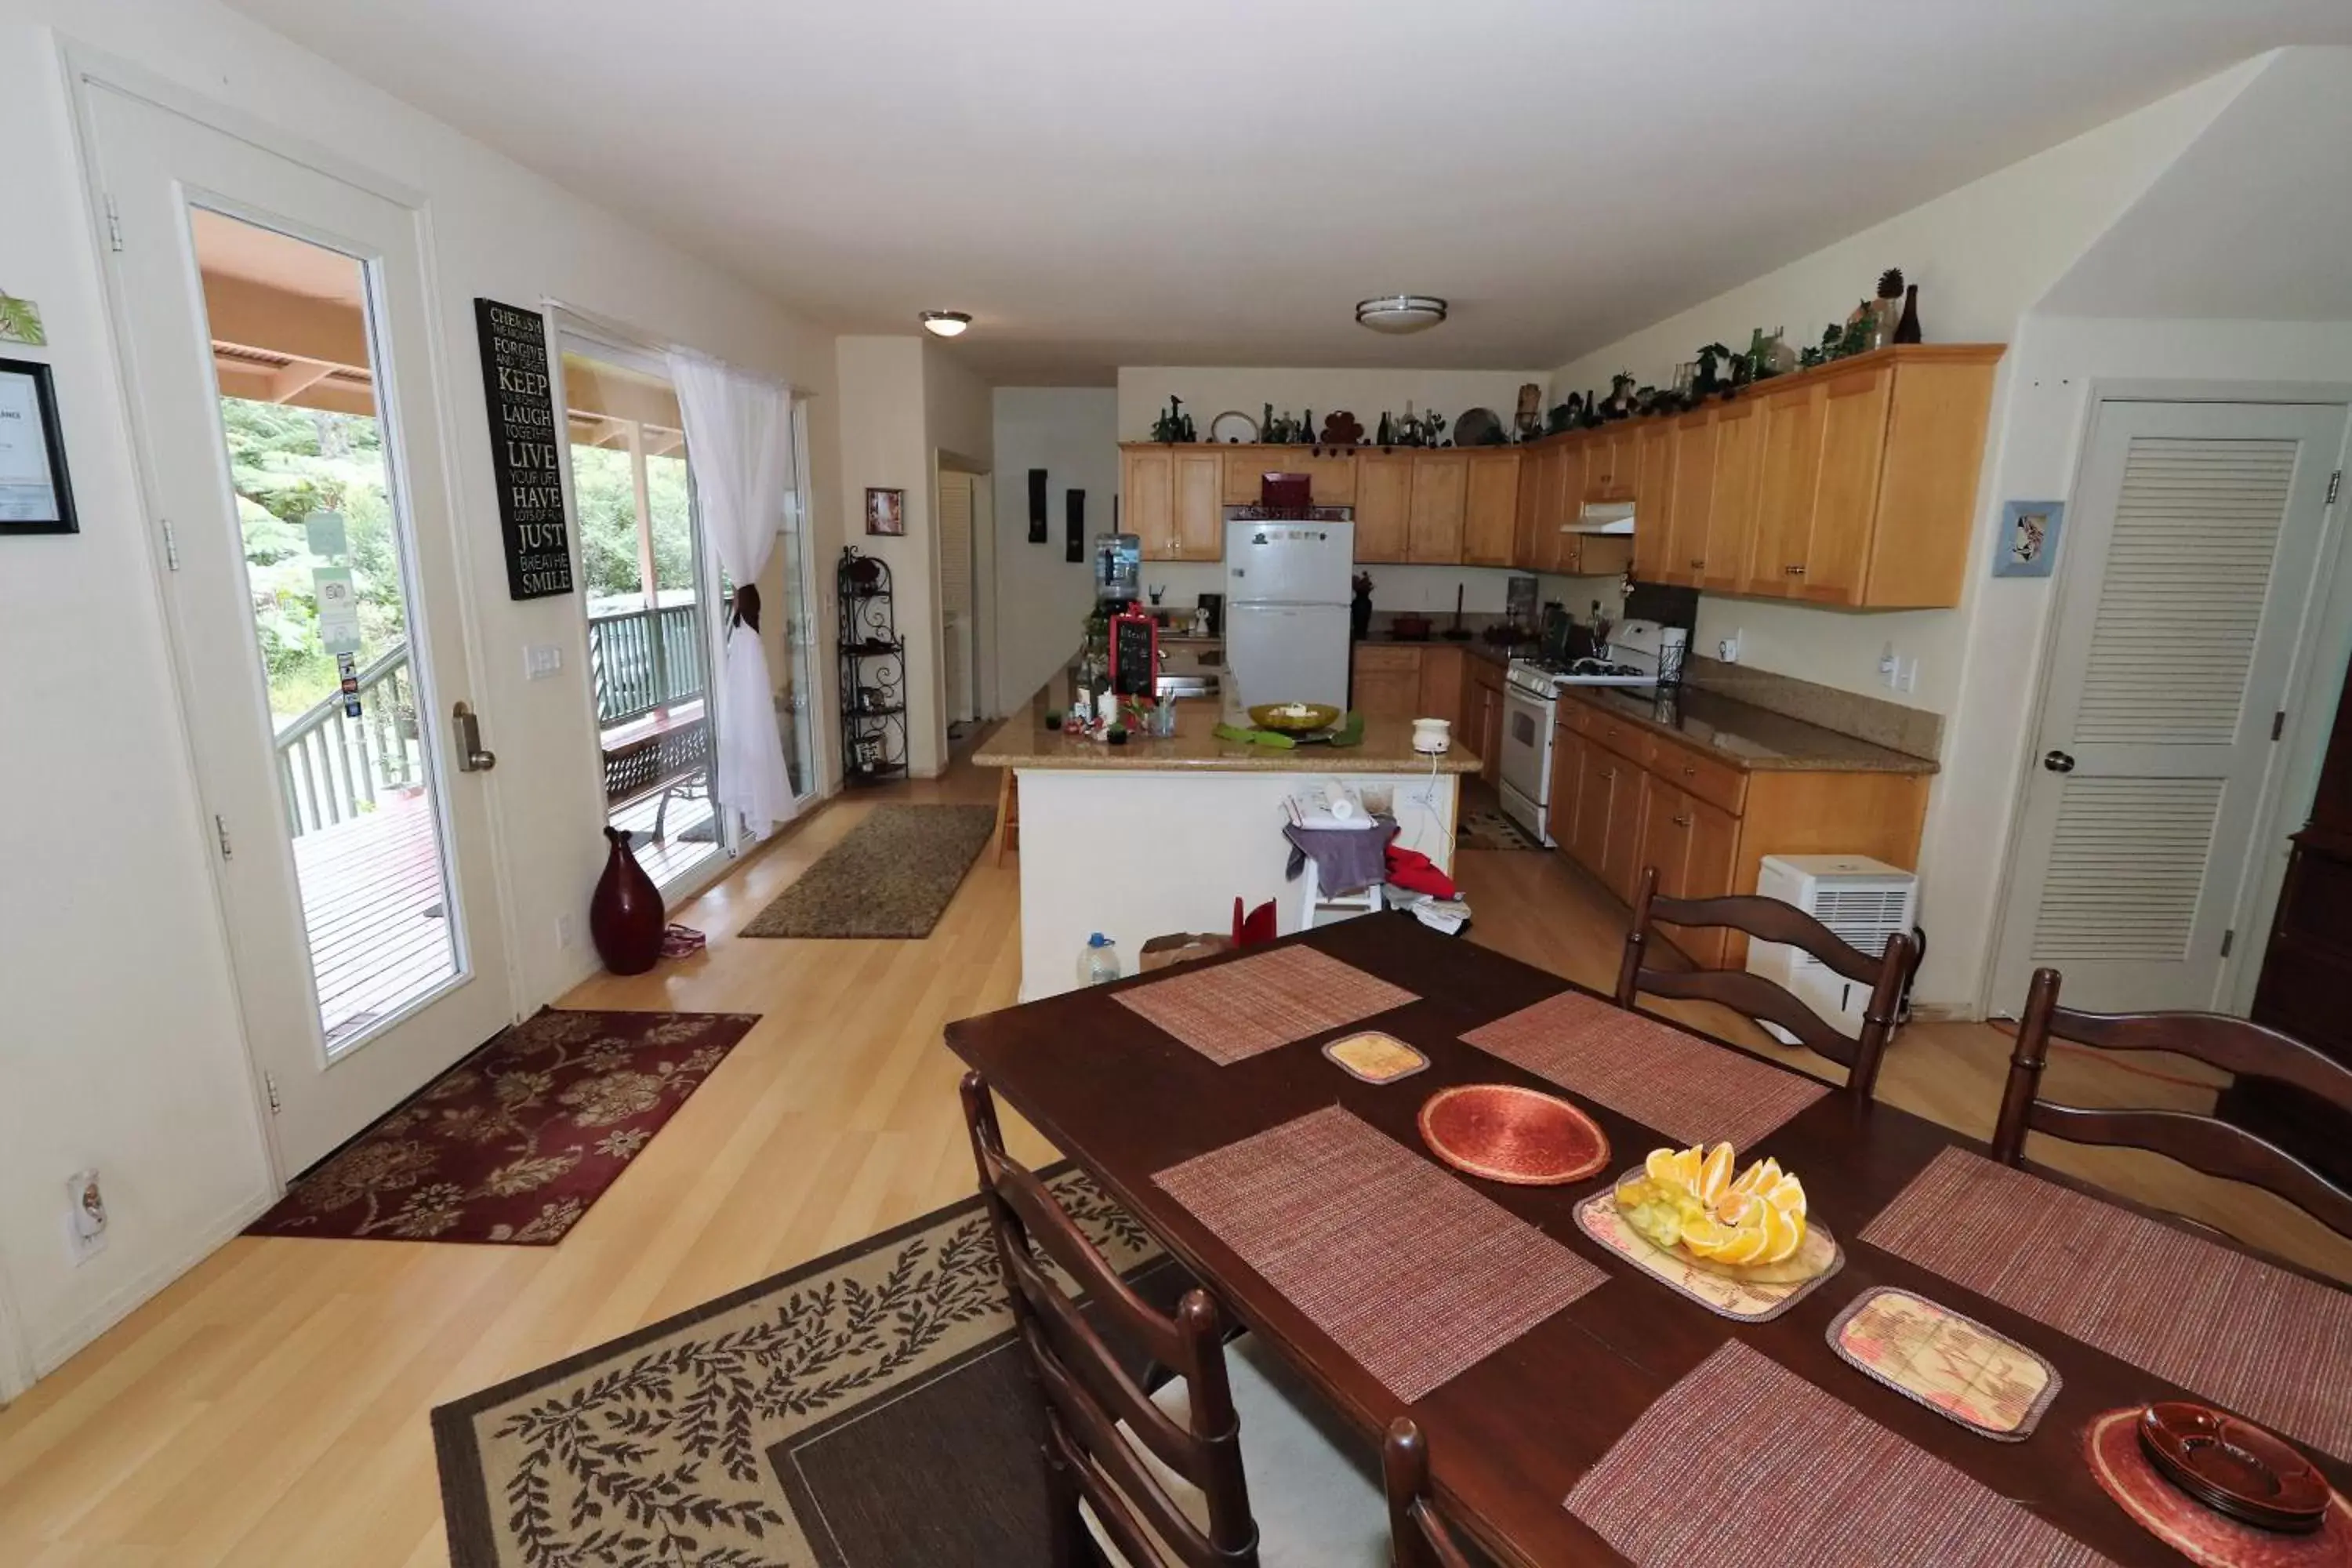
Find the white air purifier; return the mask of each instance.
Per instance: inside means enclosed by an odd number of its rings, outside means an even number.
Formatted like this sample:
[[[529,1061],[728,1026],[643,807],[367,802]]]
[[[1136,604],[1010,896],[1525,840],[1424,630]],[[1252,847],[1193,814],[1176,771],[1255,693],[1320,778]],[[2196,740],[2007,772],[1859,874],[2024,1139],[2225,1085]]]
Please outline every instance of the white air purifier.
[[[1825,855],[1765,856],[1760,864],[1758,892],[1804,910],[1857,950],[1876,958],[1892,934],[1911,932],[1916,920],[1916,875],[1866,857]],[[1870,984],[1851,981],[1804,951],[1784,944],[1750,941],[1746,968],[1788,991],[1848,1037],[1859,1037],[1872,990]],[[1784,1031],[1767,1022],[1762,1026],[1785,1044],[1797,1043]]]

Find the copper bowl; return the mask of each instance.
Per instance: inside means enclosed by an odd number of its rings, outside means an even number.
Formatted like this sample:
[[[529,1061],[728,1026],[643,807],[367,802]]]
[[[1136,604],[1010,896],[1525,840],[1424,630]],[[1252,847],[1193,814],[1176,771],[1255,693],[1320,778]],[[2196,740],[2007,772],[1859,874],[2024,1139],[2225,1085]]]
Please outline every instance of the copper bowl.
[[[2213,1408],[2189,1402],[2168,1401],[2148,1405],[2137,1424],[2140,1445],[2157,1471],[2195,1500],[2245,1523],[2278,1531],[2310,1532],[2324,1525],[2332,1490],[2325,1477],[2301,1452],[2264,1429]]]
[[[1562,1099],[1515,1085],[1481,1084],[1452,1087],[1431,1096],[1419,1111],[1418,1123],[1423,1141],[1440,1160],[1471,1175],[1510,1184],[1555,1185],[1576,1182],[1600,1172],[1610,1161],[1606,1135],[1584,1112]]]

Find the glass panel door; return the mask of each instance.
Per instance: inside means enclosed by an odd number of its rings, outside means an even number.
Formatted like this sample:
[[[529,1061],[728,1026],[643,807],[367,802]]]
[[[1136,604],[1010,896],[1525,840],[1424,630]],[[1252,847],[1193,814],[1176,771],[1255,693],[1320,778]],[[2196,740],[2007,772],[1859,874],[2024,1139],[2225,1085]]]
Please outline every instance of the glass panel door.
[[[705,618],[709,566],[694,515],[681,412],[666,374],[650,360],[567,336],[562,360],[575,519],[579,531],[591,665],[609,824],[630,834],[639,862],[665,890],[686,881],[724,851],[723,826],[712,797],[714,751],[710,671],[714,627]]]

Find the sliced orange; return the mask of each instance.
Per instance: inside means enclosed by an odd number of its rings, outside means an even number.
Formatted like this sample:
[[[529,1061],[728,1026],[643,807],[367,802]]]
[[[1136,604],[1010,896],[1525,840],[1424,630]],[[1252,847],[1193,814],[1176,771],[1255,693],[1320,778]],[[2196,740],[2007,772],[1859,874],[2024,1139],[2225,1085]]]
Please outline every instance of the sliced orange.
[[[1725,1194],[1714,1205],[1715,1216],[1727,1225],[1738,1226],[1747,1217],[1751,1208],[1761,1202],[1751,1194],[1737,1191],[1732,1191]]]
[[[1747,1264],[1758,1261],[1764,1252],[1770,1239],[1766,1230],[1760,1226],[1741,1226],[1730,1242],[1719,1247],[1710,1255],[1715,1260],[1730,1264]]]
[[[1804,1187],[1795,1175],[1784,1175],[1759,1194],[1770,1207],[1802,1219],[1807,1215],[1807,1202]]]
[[[1731,1179],[1736,1152],[1730,1143],[1718,1142],[1703,1158],[1695,1187],[1702,1202],[1712,1205],[1725,1194]]]
[[[1650,1151],[1644,1161],[1644,1172],[1654,1181],[1667,1184],[1677,1184],[1679,1179],[1676,1163],[1678,1152],[1668,1147]]]
[[[1707,1217],[1684,1221],[1680,1228],[1680,1240],[1693,1254],[1704,1258],[1712,1258],[1722,1247],[1732,1243],[1738,1234],[1732,1228]]]
[[[1786,1212],[1768,1203],[1759,1206],[1766,1244],[1757,1261],[1764,1263],[1778,1263],[1794,1256],[1805,1237],[1805,1223],[1801,1216]]]

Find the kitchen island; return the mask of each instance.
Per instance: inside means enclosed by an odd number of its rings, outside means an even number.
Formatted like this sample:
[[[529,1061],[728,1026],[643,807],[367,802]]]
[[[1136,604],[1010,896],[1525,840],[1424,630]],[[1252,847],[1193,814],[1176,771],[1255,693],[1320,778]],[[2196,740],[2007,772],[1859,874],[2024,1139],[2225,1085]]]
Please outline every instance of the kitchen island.
[[[1273,900],[1280,933],[1302,930],[1306,917],[1304,882],[1286,880],[1287,804],[1343,794],[1398,819],[1397,847],[1419,852],[1451,871],[1461,774],[1478,772],[1481,759],[1459,746],[1434,758],[1412,751],[1410,720],[1369,716],[1361,743],[1346,749],[1314,743],[1284,750],[1222,739],[1213,732],[1220,722],[1249,723],[1216,698],[1178,701],[1176,734],[1160,740],[1136,733],[1119,746],[1047,728],[1045,718],[1070,706],[1074,675],[1065,670],[981,743],[974,763],[1014,771],[1019,792],[1024,1002],[1074,989],[1079,953],[1090,932],[1102,931],[1117,942],[1125,972],[1133,973],[1144,942],[1167,933],[1228,931],[1235,896],[1249,909]]]

